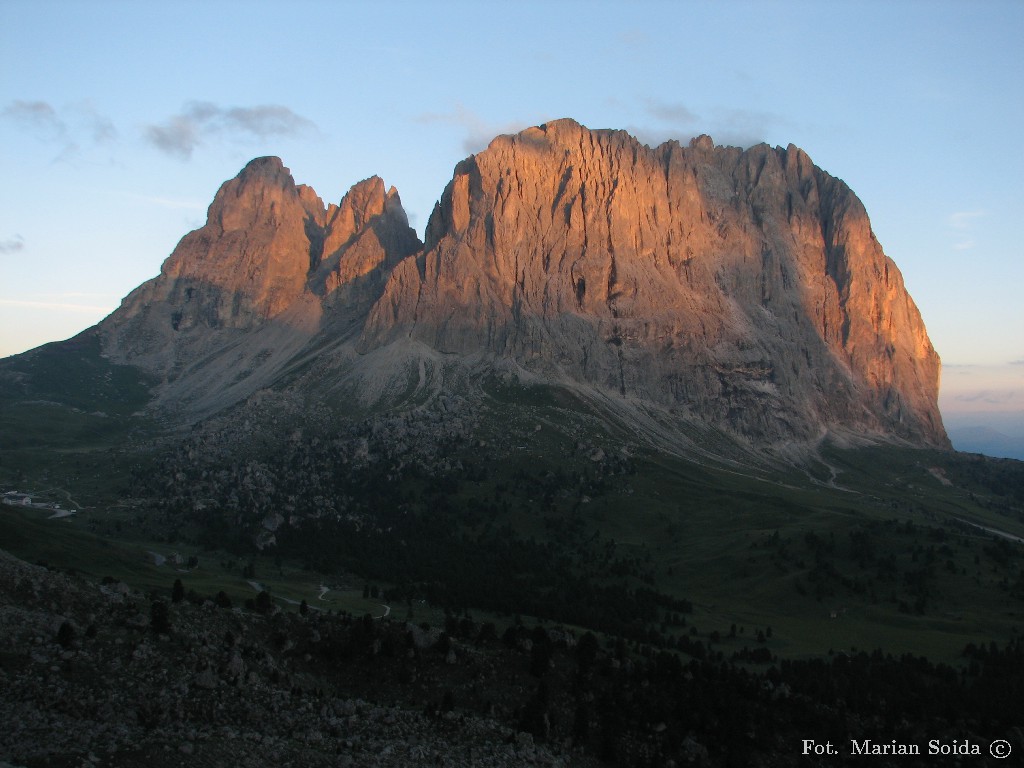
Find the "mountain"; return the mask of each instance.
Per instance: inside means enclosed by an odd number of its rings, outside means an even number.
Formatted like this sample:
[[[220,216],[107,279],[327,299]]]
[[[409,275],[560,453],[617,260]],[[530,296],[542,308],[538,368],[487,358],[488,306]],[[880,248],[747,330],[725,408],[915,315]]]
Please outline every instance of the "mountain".
[[[337,205],[326,206],[310,188],[296,184],[278,158],[257,158],[217,192],[205,226],[185,236],[154,279],[139,287],[97,328],[104,356],[157,377],[156,404],[183,422],[212,415],[267,387],[299,386],[330,401],[344,390],[365,405],[385,409],[401,405],[399,392],[460,387],[490,373],[562,387],[612,419],[649,422],[652,437],[681,449],[695,448],[693,435],[709,429],[755,451],[815,445],[823,438],[949,447],[936,404],[939,360],[897,268],[874,238],[864,206],[844,183],[821,170],[797,147],[720,148],[704,135],[684,147],[673,141],[651,149],[623,131],[590,130],[568,119],[496,138],[486,150],[460,163],[428,222],[425,244],[410,229],[398,195],[376,178],[357,183]]]
[[[209,209],[205,226],[186,235],[163,265],[160,275],[132,292],[117,310],[98,326],[104,353],[114,362],[136,366],[159,377],[158,402],[194,415],[213,413],[272,383],[319,332],[338,342],[357,332],[363,316],[378,296],[390,269],[421,248],[394,188],[385,192],[382,180],[376,177],[355,184],[338,205],[326,206],[311,188],[297,184],[278,158],[257,158],[221,187]]]
[[[876,744],[919,744],[952,732],[963,746],[1014,731],[1011,714],[1021,686],[1020,600],[1024,600],[1024,463],[952,452],[935,402],[940,364],[895,265],[885,256],[854,193],[795,147],[720,148],[707,137],[649,148],[622,131],[592,131],[565,119],[501,138],[457,166],[419,241],[396,193],[375,176],[353,186],[335,206],[298,184],[278,158],[256,158],[216,193],[205,226],[185,236],[154,279],[137,288],[105,321],[75,337],[0,361],[0,543],[0,616],[15,632],[0,665],[15,690],[0,751],[29,765],[104,760],[111,765],[164,764],[169,754],[222,763],[249,740],[251,759],[308,764],[407,764],[471,753],[480,764],[784,765],[806,726]]]
[[[761,443],[814,440],[826,434],[847,432],[879,439],[902,438],[917,444],[948,445],[936,404],[939,361],[896,266],[882,253],[861,203],[846,185],[822,172],[799,148],[717,148],[706,135],[683,147],[672,141],[651,150],[623,131],[591,131],[567,119],[495,139],[485,152],[461,162],[427,226],[425,255],[400,263],[372,312],[360,343],[367,350],[407,337],[447,354],[511,360],[551,381],[580,385],[669,408],[690,419]]]
[[[1011,458],[1024,461],[1024,436],[1007,434],[989,426],[981,425],[974,426],[961,426],[950,429],[950,436],[955,443],[957,450],[973,453],[981,453],[989,456]]]

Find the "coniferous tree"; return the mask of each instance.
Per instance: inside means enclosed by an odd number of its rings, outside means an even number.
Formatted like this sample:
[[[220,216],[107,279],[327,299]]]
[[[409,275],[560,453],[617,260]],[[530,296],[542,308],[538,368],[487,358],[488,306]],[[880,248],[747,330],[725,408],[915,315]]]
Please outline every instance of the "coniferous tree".
[[[162,600],[154,600],[151,606],[151,629],[158,634],[168,634],[171,630],[170,618],[168,604]]]
[[[69,648],[74,641],[76,634],[74,628],[67,620],[61,623],[56,636],[57,641],[63,648]]]
[[[255,602],[255,609],[260,613],[265,614],[269,613],[272,607],[272,603],[270,595],[267,591],[263,590],[257,595]]]

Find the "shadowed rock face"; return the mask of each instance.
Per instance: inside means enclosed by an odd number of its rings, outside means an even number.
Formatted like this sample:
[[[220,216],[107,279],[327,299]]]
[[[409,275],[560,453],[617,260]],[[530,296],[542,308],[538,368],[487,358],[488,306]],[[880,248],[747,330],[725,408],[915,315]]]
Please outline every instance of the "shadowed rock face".
[[[819,170],[799,148],[718,148],[705,136],[683,147],[672,141],[650,150],[622,131],[591,131],[568,119],[495,139],[487,150],[460,163],[427,225],[425,256],[399,264],[369,318],[361,344],[368,350],[408,335],[446,353],[512,358],[534,371],[670,406],[739,435],[768,440],[812,439],[828,431],[895,436],[926,444],[948,445],[936,404],[939,361],[898,270],[875,240],[862,204],[844,183]]]
[[[218,191],[205,226],[185,236],[155,279],[141,286],[99,327],[107,355],[162,375],[164,400],[194,398],[211,411],[272,383],[289,362],[332,346],[334,357],[319,368],[344,376],[372,357],[374,377],[402,376],[410,340],[448,356],[443,359],[476,368],[511,362],[545,379],[631,402],[651,403],[687,421],[709,425],[760,444],[815,440],[828,433],[949,446],[936,405],[939,361],[895,264],[882,253],[860,201],[844,183],[819,170],[800,148],[717,148],[708,137],[647,148],[623,131],[590,131],[569,119],[496,138],[487,150],[460,163],[428,222],[425,247],[412,233],[397,193],[375,177],[359,183],[336,205],[327,206],[274,158],[257,158]]]

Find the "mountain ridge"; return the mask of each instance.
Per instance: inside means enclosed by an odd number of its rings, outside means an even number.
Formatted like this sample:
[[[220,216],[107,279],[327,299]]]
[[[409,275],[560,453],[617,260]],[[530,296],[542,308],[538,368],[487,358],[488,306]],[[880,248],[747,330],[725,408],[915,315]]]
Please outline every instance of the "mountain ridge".
[[[651,150],[623,131],[590,131],[568,119],[493,140],[486,151],[461,162],[430,219],[418,282],[411,262],[400,265],[370,316],[361,343],[363,350],[407,334],[434,348],[466,356],[482,348],[542,368],[550,359],[572,379],[666,405],[692,407],[697,417],[742,435],[814,440],[834,426],[860,419],[861,432],[901,431],[904,420],[920,421],[903,434],[919,431],[929,444],[947,445],[936,406],[938,359],[896,267],[876,243],[863,207],[846,185],[815,168],[802,150],[715,148],[709,137],[696,138],[686,150],[672,141]],[[800,346],[807,362],[790,358],[791,374],[778,368],[786,346]],[[783,424],[749,422],[782,404]],[[789,337],[784,346],[757,332],[761,322]],[[791,312],[803,314],[796,323],[777,319]],[[807,407],[792,404],[824,393]],[[857,407],[868,409],[874,418],[861,419]],[[812,387],[800,386],[804,377],[817,379]],[[895,324],[898,337],[879,326]],[[650,347],[669,346],[667,356]]]
[[[647,148],[628,135],[559,121],[505,137],[459,164],[420,242],[409,227],[397,190],[370,176],[331,205],[294,180],[279,158],[257,158],[218,190],[205,226],[186,236],[155,279],[136,289],[112,316],[78,336],[0,361],[0,471],[6,507],[1,522],[0,597],[15,639],[1,665],[20,693],[5,742],[21,763],[97,754],[124,766],[188,754],[207,762],[237,758],[236,742],[261,740],[250,756],[320,765],[493,754],[496,766],[562,759],[566,764],[785,763],[806,724],[818,721],[876,743],[924,744],[921,702],[930,732],[979,742],[1012,731],[1012,697],[1019,688],[1023,463],[951,452],[935,401],[940,363],[896,267],[884,254],[854,193],[795,147],[717,148],[709,137]],[[296,716],[269,729],[251,727],[287,709]]]
[[[338,204],[325,205],[313,189],[296,183],[280,158],[256,158],[217,191],[204,226],[186,235],[165,262],[159,276],[135,289],[96,329],[106,358],[137,367],[157,378],[154,405],[182,424],[223,412],[263,389],[299,387],[305,396],[331,401],[342,389],[384,410],[403,407],[400,392],[475,380],[491,372],[561,386],[630,420],[645,411],[688,446],[687,427],[712,428],[755,451],[815,445],[823,439],[882,442],[949,448],[937,406],[939,360],[896,266],[876,241],[863,206],[846,184],[819,169],[799,147],[719,147],[708,136],[648,148],[624,131],[592,130],[566,118],[492,140],[487,149],[460,162],[430,217],[422,243],[410,227],[397,190],[375,176],[354,185]]]

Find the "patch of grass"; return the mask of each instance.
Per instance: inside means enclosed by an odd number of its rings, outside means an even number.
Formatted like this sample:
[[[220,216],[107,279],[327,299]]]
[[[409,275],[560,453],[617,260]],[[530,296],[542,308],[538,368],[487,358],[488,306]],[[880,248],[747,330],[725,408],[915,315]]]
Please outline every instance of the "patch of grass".
[[[113,364],[102,356],[98,334],[90,330],[66,341],[48,344],[22,354],[8,358],[0,363],[0,403],[5,405],[23,400],[50,401],[84,412],[100,411],[110,415],[128,416],[146,405],[149,400],[152,383],[138,368]]]
[[[828,448],[809,466],[744,467],[700,462],[641,447],[626,430],[610,426],[567,390],[489,378],[477,383],[484,396],[474,440],[452,445],[443,473],[401,473],[398,461],[384,460],[365,478],[348,477],[339,485],[357,510],[371,510],[383,530],[419,515],[432,544],[405,533],[400,549],[382,530],[378,560],[421,546],[447,552],[451,560],[500,554],[503,535],[529,543],[528,553],[544,552],[558,560],[563,586],[577,577],[627,590],[650,589],[694,605],[683,626],[655,620],[649,630],[675,636],[693,631],[727,653],[752,644],[757,631],[773,630],[766,647],[780,656],[806,656],[856,648],[925,654],[937,660],[955,660],[966,642],[1004,641],[1024,624],[1024,560],[1020,544],[998,545],[990,534],[957,521],[965,520],[1024,537],[1017,475],[1011,465],[988,464],[945,452],[879,447],[850,450]],[[157,511],[112,507],[66,522],[24,523],[20,540],[9,524],[0,533],[31,556],[95,575],[112,575],[144,588],[169,589],[175,577],[202,594],[225,590],[236,602],[254,596],[238,555],[210,552],[184,542],[203,540],[190,522],[159,520]],[[12,458],[45,471],[47,485],[99,492],[98,483],[128,476],[123,468],[146,459],[137,446],[117,445],[139,422],[130,419],[107,431],[95,420],[108,419],[54,403],[20,404],[0,410],[4,429],[34,423],[46,447],[18,438],[2,451],[1,479]],[[291,542],[297,563],[253,553],[256,579],[283,601],[307,600],[310,606],[377,615],[383,602],[363,598],[360,579],[311,571],[337,563],[338,550],[328,548],[302,563],[300,547],[315,548],[297,532]],[[301,460],[274,477],[276,498],[305,502]],[[146,561],[149,548],[166,554],[170,548],[199,557],[200,567],[185,574]],[[432,562],[420,553],[409,594],[418,582],[443,583],[461,563]],[[436,622],[440,611],[415,601],[390,606],[398,617]],[[546,563],[520,553],[524,583],[540,585]],[[312,453],[309,466],[331,467],[329,456]],[[56,530],[77,530],[80,541],[53,535]],[[316,599],[323,579],[332,587],[324,602]],[[415,399],[412,379],[405,398]],[[745,631],[730,638],[733,624]]]
[[[52,344],[0,361],[0,484],[25,490],[35,487],[60,486],[73,495],[112,501],[124,493],[130,469],[146,460],[143,445],[160,432],[160,426],[146,416],[136,415],[150,399],[150,381],[136,368],[113,364],[101,356],[99,340],[94,332],[87,332],[67,341]]]

